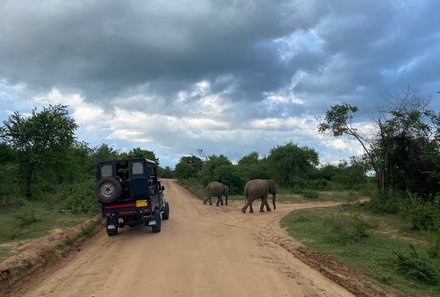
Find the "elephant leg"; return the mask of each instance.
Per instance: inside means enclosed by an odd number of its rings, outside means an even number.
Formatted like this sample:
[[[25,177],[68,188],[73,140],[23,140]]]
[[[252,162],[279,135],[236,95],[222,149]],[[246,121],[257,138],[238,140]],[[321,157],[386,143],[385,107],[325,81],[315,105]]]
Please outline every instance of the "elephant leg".
[[[252,205],[253,201],[249,204],[250,209],[250,213],[253,213],[254,212],[253,209]]]
[[[216,206],[219,206],[219,204],[223,205],[223,202],[221,196],[217,196],[217,201]]]
[[[245,202],[245,204],[241,210],[243,213],[246,213],[246,209],[247,209],[249,205],[249,201],[246,197]]]
[[[265,203],[264,205],[264,199],[262,199],[260,207],[260,212],[264,212],[264,207]]]
[[[209,197],[210,196],[206,197],[207,198],[203,200],[203,204],[205,204],[206,206],[207,201],[211,198]]]
[[[266,200],[265,198],[264,203],[266,207],[266,209],[269,213],[271,211],[271,207],[270,209],[267,199]]]

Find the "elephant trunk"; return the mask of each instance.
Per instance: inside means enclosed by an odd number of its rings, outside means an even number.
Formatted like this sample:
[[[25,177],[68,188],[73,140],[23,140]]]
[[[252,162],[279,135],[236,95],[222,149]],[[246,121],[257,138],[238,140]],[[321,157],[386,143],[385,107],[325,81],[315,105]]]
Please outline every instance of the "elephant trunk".
[[[273,205],[273,209],[276,210],[276,203],[275,202],[276,198],[276,194],[274,192],[272,199]]]

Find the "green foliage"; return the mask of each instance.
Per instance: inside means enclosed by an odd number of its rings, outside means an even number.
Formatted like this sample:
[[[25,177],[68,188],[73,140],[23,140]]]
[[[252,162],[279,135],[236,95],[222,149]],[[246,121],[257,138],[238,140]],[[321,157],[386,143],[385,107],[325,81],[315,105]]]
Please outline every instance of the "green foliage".
[[[123,153],[118,157],[121,159],[126,159],[141,158],[145,158],[154,161],[158,164],[159,164],[159,159],[158,159],[153,151],[145,150],[142,149],[138,147],[133,149],[127,153]]]
[[[437,231],[440,230],[440,196],[437,196],[433,202],[427,202],[420,199],[415,199],[413,198],[411,203],[406,204],[404,213],[408,215],[411,219],[412,224],[415,229],[420,230],[433,230]]]
[[[319,197],[319,192],[314,190],[303,190],[302,192],[305,199],[318,199]]]
[[[366,175],[368,168],[368,166],[364,160],[358,158],[352,157],[349,162],[345,161],[346,160],[340,161],[337,165],[329,164],[324,165],[319,169],[316,180],[322,179],[317,188],[322,190],[326,189],[331,190],[345,190],[349,189],[360,190],[364,188],[368,185],[369,181],[368,177]]]
[[[353,114],[357,112],[358,108],[354,106],[347,104],[343,104],[341,105],[334,105],[326,112],[325,121],[318,126],[318,130],[322,133],[330,130],[334,136],[342,136],[343,134],[347,134],[351,135],[356,132],[350,125],[353,118]]]
[[[357,107],[346,104],[332,106],[326,113],[325,119],[318,127],[319,132],[323,133],[330,131],[335,136],[347,135],[356,139],[362,146],[368,163],[374,171],[377,184],[377,190],[385,200],[397,193],[402,197],[410,193],[418,195],[423,199],[428,199],[440,192],[440,151],[440,114],[428,108],[429,100],[419,97],[416,90],[407,89],[387,102],[396,101],[391,106],[377,108],[380,113],[377,120],[376,130],[372,137],[368,138],[362,135],[362,131],[352,125],[353,115],[358,111]],[[388,204],[387,208],[393,205]]]
[[[68,115],[67,107],[62,105],[45,107],[39,112],[34,108],[30,117],[26,117],[17,112],[13,113],[0,129],[0,138],[4,139],[14,149],[19,153],[19,164],[21,171],[21,175],[24,179],[27,186],[27,193],[31,198],[33,194],[32,187],[35,179],[40,178],[44,171],[45,179],[49,175],[53,176],[64,169],[64,157],[67,150],[73,145],[75,136],[74,132],[77,127],[76,123]]]
[[[397,266],[397,271],[404,276],[410,279],[413,279],[424,282],[431,285],[436,285],[440,284],[440,273],[436,267],[432,265],[428,258],[419,256],[414,246],[410,245],[411,250],[409,254],[405,254],[398,252],[393,252],[397,257],[395,262]]]
[[[354,206],[323,208],[300,210],[293,212],[282,219],[281,226],[287,228],[288,233],[303,244],[335,257],[337,260],[361,269],[367,274],[396,288],[400,289],[402,296],[425,296],[429,297],[440,296],[440,286],[433,286],[417,279],[408,279],[397,271],[396,256],[393,251],[403,255],[408,255],[408,238],[414,238],[415,245],[420,255],[425,255],[429,247],[419,242],[428,241],[435,235],[433,231],[407,233],[408,223],[400,217],[364,212],[361,208]],[[440,271],[440,260],[436,258],[430,258],[418,256],[428,262],[435,270]],[[356,215],[361,222],[356,222]]]
[[[19,168],[17,164],[11,163],[0,163],[0,208],[15,207],[24,206],[25,202],[24,194],[22,190],[23,187],[20,182],[19,173]]]
[[[99,202],[98,204],[96,198],[94,195],[94,187],[95,183],[94,179],[90,178],[77,183],[70,184],[64,186],[60,194],[63,195],[66,207],[69,212],[76,214],[96,214],[99,210]]]
[[[366,204],[366,208],[376,213],[389,214],[398,214],[401,210],[401,201],[398,196],[399,195],[388,195],[388,197],[384,197],[376,192],[371,195],[371,197],[370,201]]]
[[[164,168],[163,168],[159,166],[158,169],[158,175],[162,178],[174,178],[174,170],[173,170],[168,166],[167,166]]]
[[[294,180],[298,177],[304,178],[316,171],[315,166],[319,163],[318,158],[318,154],[313,149],[306,147],[300,147],[290,142],[282,146],[278,146],[272,149],[269,156],[267,158],[268,166],[271,174],[276,181],[282,186],[288,186],[286,187],[294,186]]]
[[[176,165],[175,169],[175,173],[176,177],[185,179],[192,178],[198,178],[199,174],[202,169],[204,165],[203,161],[199,157],[192,155],[190,156],[182,156],[179,161]]]
[[[98,147],[94,148],[93,153],[94,162],[96,163],[97,162],[111,160],[119,159],[119,155],[117,151],[115,151],[112,147],[107,144],[103,143],[105,144],[102,144]]]
[[[245,156],[240,159],[237,164],[236,167],[240,175],[245,182],[252,179],[271,179],[271,176],[269,172],[269,164],[266,158],[260,159],[257,152],[253,152]]]
[[[217,181],[225,184],[229,186],[230,190],[230,194],[242,194],[244,186],[244,181],[241,177],[237,169],[228,158],[223,155],[218,156],[214,155],[209,156],[200,174],[202,178],[202,185],[206,186],[209,182],[213,181]]]

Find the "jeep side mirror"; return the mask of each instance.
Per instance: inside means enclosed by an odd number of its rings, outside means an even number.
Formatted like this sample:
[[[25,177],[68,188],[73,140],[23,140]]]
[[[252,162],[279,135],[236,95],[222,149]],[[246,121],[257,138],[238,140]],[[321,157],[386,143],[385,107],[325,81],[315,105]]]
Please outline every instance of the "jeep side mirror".
[[[164,185],[163,187],[162,185],[161,190],[164,191],[165,189]]]

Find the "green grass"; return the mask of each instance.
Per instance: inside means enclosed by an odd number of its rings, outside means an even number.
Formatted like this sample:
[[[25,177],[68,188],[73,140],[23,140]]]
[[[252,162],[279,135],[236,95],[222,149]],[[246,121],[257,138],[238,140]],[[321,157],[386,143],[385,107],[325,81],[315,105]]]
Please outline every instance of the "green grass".
[[[75,215],[65,211],[61,206],[51,205],[41,202],[36,201],[27,203],[23,207],[4,209],[0,209],[0,244],[4,244],[9,242],[27,240],[38,238],[49,234],[49,231],[55,228],[61,228],[61,229],[73,227],[83,222],[92,216],[80,215]],[[0,247],[0,261],[14,253],[14,251],[4,245]]]
[[[416,278],[408,277],[408,274],[402,273],[402,266],[399,262],[399,258],[396,254],[404,255],[403,259],[417,260],[409,263],[421,263],[425,266],[432,266],[434,270],[440,272],[440,258],[429,258],[429,250],[435,245],[430,241],[437,234],[419,233],[415,237],[408,233],[408,223],[394,216],[380,216],[363,211],[360,206],[342,207],[295,211],[281,220],[282,227],[287,227],[289,234],[306,245],[310,246],[324,253],[329,254],[341,261],[364,270],[366,274],[371,276],[382,282],[397,288],[411,296],[440,296],[440,285],[433,285]],[[419,258],[414,258],[411,254],[413,244]]]

